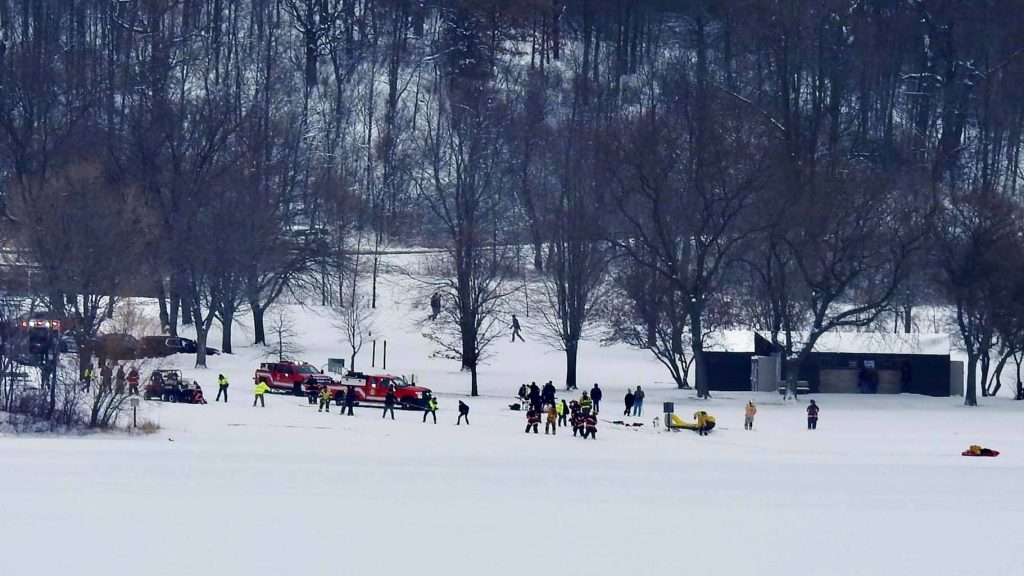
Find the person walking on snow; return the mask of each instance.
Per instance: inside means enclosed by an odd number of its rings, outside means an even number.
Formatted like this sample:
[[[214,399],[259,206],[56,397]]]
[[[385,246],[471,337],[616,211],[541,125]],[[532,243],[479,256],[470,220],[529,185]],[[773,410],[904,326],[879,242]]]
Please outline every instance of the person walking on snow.
[[[642,416],[643,401],[645,396],[645,394],[640,385],[638,385],[634,393],[633,412],[633,416]]]
[[[522,343],[524,340],[521,334],[521,326],[518,319],[515,314],[513,314],[511,327],[512,331],[512,342],[515,342],[517,336]]]
[[[129,389],[129,394],[134,395],[138,395],[139,393],[140,375],[136,367],[132,366],[127,376],[127,378]]]
[[[393,421],[395,418],[394,411],[394,407],[396,403],[396,397],[395,392],[393,387],[389,387],[388,391],[385,396],[384,409],[382,413],[382,419],[386,417],[390,410],[391,418]]]
[[[593,402],[593,412],[596,416],[599,414],[600,404],[603,394],[597,383],[595,383],[591,391],[591,398]]]
[[[540,412],[531,407],[527,412],[526,416],[527,420],[527,424],[525,432],[529,433],[532,429],[535,434],[538,433],[538,428],[541,417]]]
[[[319,404],[318,412],[324,411],[329,413],[329,409],[331,401],[333,398],[333,393],[327,386],[323,386],[318,394]]]
[[[567,426],[567,417],[570,410],[564,399],[558,404],[557,403],[556,409],[558,416],[558,426]]]
[[[630,390],[628,388],[624,398],[625,409],[624,416],[630,416],[632,409],[634,405],[634,393]]]
[[[470,407],[462,401],[460,399],[458,407],[459,413],[457,422],[457,426],[461,424],[463,417],[467,425],[471,424],[470,423],[468,416],[469,415]]]
[[[811,400],[806,410],[807,414],[807,430],[816,430],[819,414],[819,408],[814,400]]]
[[[426,423],[426,419],[428,415],[432,415],[433,419],[433,423],[436,424],[437,422],[436,412],[438,407],[438,403],[436,399],[433,395],[430,395],[426,403],[426,408],[424,412],[422,422]]]
[[[435,292],[432,296],[430,302],[431,309],[432,313],[429,319],[432,321],[436,320],[440,312],[441,306],[441,297],[439,292]]]
[[[354,416],[353,409],[355,403],[357,399],[354,386],[349,386],[344,397],[344,407],[339,414],[344,415],[347,411],[347,415]]]
[[[254,392],[254,397],[253,408],[259,402],[261,406],[265,408],[265,403],[264,396],[270,389],[268,385],[264,381],[260,380],[256,384]]]
[[[549,404],[547,408],[545,427],[545,435],[549,434],[549,428],[552,435],[556,434],[557,420],[557,407],[553,404]]]
[[[223,374],[218,374],[218,392],[214,402],[220,401],[222,394],[226,404],[228,401],[228,391],[229,383],[227,379]]]
[[[757,413],[757,409],[755,405],[753,400],[748,402],[745,408],[745,412],[744,425],[745,430],[752,430],[753,428],[754,417]]]

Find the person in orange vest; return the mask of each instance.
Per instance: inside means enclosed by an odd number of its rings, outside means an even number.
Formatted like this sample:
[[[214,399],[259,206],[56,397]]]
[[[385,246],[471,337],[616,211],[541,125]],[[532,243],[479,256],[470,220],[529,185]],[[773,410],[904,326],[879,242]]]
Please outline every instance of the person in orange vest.
[[[819,408],[814,400],[810,400],[810,404],[808,406],[806,410],[807,414],[807,426],[808,430],[816,430],[819,414]]]
[[[744,425],[745,430],[752,430],[753,426],[754,418],[757,412],[757,409],[755,405],[753,400],[748,402],[745,408],[745,412]]]
[[[549,434],[549,429],[551,434],[556,434],[556,430],[558,414],[554,404],[549,404],[547,407],[545,427],[545,435]]]
[[[538,428],[541,417],[540,412],[532,407],[527,411],[526,418],[527,416],[527,424],[525,432],[529,433],[532,429],[535,434],[539,433]]]

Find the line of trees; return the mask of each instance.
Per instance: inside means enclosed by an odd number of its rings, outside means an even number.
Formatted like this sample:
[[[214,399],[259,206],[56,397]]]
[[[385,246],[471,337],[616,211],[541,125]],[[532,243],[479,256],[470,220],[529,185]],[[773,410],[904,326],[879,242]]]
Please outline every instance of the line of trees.
[[[43,295],[94,331],[118,297],[143,285],[161,301],[161,321],[173,333],[182,322],[196,326],[200,366],[212,323],[223,325],[223,348],[230,353],[234,321],[249,313],[258,343],[266,343],[265,313],[285,293],[303,293],[333,307],[353,303],[360,271],[357,252],[368,251],[369,306],[375,308],[382,253],[390,244],[423,245],[442,250],[434,269],[450,331],[436,333],[439,345],[475,375],[522,275],[543,283],[542,324],[566,356],[566,380],[574,383],[579,341],[596,320],[606,324],[609,336],[651,350],[682,387],[695,364],[699,394],[707,394],[702,367],[708,335],[724,325],[752,325],[770,336],[798,366],[826,331],[869,326],[892,314],[904,331],[913,329],[913,309],[927,305],[951,305],[969,358],[967,404],[974,404],[979,366],[982,395],[997,391],[1003,366],[1024,357],[1016,295],[1019,289],[1021,152],[1024,129],[1024,8],[1006,4],[913,0],[715,1],[563,0],[85,0],[0,0],[0,180],[6,231],[41,266]],[[529,271],[519,266],[520,247],[528,247]]]

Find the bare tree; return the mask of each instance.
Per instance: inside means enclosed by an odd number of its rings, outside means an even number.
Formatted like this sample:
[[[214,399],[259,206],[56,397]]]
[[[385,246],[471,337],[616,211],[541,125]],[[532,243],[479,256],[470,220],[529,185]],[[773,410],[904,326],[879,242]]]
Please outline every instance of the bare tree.
[[[303,348],[297,341],[298,334],[293,321],[285,308],[279,307],[271,311],[271,320],[267,330],[271,340],[272,350],[271,355],[276,356],[278,361],[291,359],[302,352]]]
[[[373,338],[373,333],[376,329],[376,314],[374,309],[368,305],[365,297],[360,294],[355,297],[353,301],[346,306],[333,308],[334,326],[342,332],[342,339],[349,346],[350,354],[349,370],[356,371],[356,358],[366,342]]]

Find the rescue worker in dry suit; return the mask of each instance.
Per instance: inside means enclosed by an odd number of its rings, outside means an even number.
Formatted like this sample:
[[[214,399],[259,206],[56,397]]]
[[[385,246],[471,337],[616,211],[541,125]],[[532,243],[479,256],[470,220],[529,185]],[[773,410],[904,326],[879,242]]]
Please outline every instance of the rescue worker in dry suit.
[[[597,416],[594,414],[588,414],[583,417],[583,424],[584,428],[582,436],[585,440],[588,436],[596,440],[597,424]]]
[[[396,395],[393,386],[388,389],[385,397],[384,408],[382,415],[382,419],[386,417],[390,410],[391,418],[393,421],[395,418],[394,411],[394,407],[396,403]]]
[[[222,394],[226,404],[228,401],[228,391],[229,383],[227,378],[223,374],[219,374],[218,379],[218,392],[216,397],[215,402],[220,401]]]
[[[262,380],[257,382],[254,392],[254,398],[253,407],[255,407],[258,401],[262,407],[265,407],[265,402],[264,397],[265,393],[270,390],[269,386]]]
[[[424,412],[422,422],[426,423],[427,416],[430,415],[433,417],[433,423],[436,424],[437,422],[436,412],[438,407],[438,403],[436,398],[432,395],[429,395],[426,404],[426,408]]]
[[[318,412],[325,411],[329,413],[330,404],[333,398],[333,392],[326,386],[322,386],[318,394],[319,404]]]
[[[556,434],[557,420],[557,409],[554,404],[550,404],[547,406],[545,428],[545,434]]]
[[[541,417],[540,412],[532,407],[527,411],[526,417],[527,419],[527,424],[525,432],[528,433],[532,430],[535,434],[539,433],[538,431],[538,427]]]
[[[583,435],[585,431],[585,416],[581,410],[576,410],[572,412],[571,420],[571,424],[573,431],[573,435],[575,438],[578,434]]]

